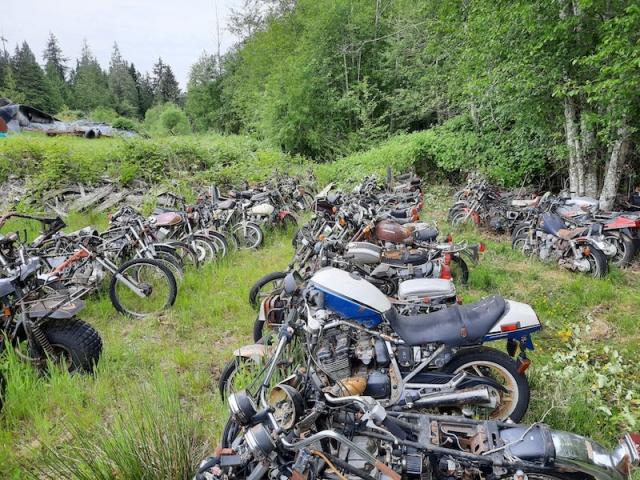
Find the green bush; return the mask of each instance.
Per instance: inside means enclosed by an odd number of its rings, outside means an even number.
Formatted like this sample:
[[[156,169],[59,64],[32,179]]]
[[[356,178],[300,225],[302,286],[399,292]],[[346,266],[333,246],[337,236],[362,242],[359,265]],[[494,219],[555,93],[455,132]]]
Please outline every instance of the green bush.
[[[185,135],[192,132],[186,114],[177,106],[170,103],[157,105],[148,110],[145,115],[145,126],[150,133],[160,136],[173,135]]]
[[[120,118],[119,114],[115,110],[111,108],[101,106],[93,110],[90,115],[91,120],[95,122],[102,123],[112,124]]]

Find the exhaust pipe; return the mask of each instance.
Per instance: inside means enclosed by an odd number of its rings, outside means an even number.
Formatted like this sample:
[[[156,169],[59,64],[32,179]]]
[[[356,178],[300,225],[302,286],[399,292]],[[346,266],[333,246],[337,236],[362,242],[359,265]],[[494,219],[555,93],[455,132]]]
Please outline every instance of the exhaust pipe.
[[[413,402],[415,406],[425,407],[462,406],[464,405],[477,404],[489,407],[497,407],[497,397],[493,395],[489,388],[485,386],[475,388],[467,389],[450,392],[438,392],[425,395]]]

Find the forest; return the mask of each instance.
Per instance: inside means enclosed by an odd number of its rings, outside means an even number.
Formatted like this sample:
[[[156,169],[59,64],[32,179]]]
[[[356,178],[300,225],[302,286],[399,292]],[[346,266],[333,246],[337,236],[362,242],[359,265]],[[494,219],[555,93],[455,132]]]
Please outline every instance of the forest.
[[[181,94],[170,66],[159,60],[151,74],[142,74],[123,58],[115,44],[109,69],[102,69],[86,44],[72,69],[52,36],[44,53],[42,69],[26,43],[0,58],[0,93],[54,112],[66,109],[89,112],[99,107],[112,108],[119,116],[143,119],[150,106],[172,101],[184,108],[194,132],[247,133],[286,151],[324,162],[371,148],[398,134],[432,130],[433,144],[430,157],[416,167],[446,175],[479,171],[507,186],[525,183],[568,190],[575,195],[601,196],[604,207],[612,204],[619,184],[624,194],[638,182],[632,173],[639,157],[637,149],[640,89],[640,5],[628,0],[499,1],[323,0],[245,0],[242,8],[233,11],[228,28],[240,41],[224,55],[204,52],[193,65],[186,94]]]

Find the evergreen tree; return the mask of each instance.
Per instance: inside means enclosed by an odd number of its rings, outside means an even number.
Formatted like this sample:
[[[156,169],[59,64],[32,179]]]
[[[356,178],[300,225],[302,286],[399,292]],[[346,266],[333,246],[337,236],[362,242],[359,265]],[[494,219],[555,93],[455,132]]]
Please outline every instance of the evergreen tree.
[[[27,103],[37,108],[50,112],[55,110],[55,106],[51,102],[51,93],[43,71],[37,62],[35,56],[25,40],[21,46],[17,47],[11,63],[17,92],[22,93]]]
[[[108,82],[112,103],[117,113],[126,116],[133,116],[138,114],[139,105],[138,104],[138,94],[134,77],[131,74],[128,63],[123,58],[116,43],[114,44],[108,77]]]
[[[51,32],[43,55],[43,59],[45,63],[45,75],[49,86],[50,94],[50,103],[54,111],[59,111],[66,102],[68,94],[68,87],[66,81],[66,74],[68,70],[66,63],[69,60],[63,56],[62,51],[58,44],[57,38]]]
[[[70,100],[71,105],[73,108],[88,112],[99,106],[110,106],[109,88],[106,76],[85,40],[82,50],[81,57],[77,62],[76,70],[72,74],[72,94]]]
[[[166,64],[165,65],[160,57],[153,70],[153,79],[152,81],[155,103],[177,102],[180,96],[180,89],[177,81],[170,66]]]

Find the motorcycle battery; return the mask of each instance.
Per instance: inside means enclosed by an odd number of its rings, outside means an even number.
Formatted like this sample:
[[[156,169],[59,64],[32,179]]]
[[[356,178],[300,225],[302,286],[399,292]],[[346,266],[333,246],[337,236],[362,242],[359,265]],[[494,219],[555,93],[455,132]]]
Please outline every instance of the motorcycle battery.
[[[389,398],[391,390],[391,383],[388,374],[378,371],[373,371],[368,375],[367,384],[364,395],[370,396],[376,399]]]

